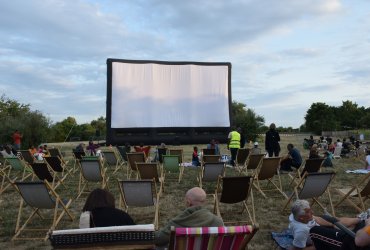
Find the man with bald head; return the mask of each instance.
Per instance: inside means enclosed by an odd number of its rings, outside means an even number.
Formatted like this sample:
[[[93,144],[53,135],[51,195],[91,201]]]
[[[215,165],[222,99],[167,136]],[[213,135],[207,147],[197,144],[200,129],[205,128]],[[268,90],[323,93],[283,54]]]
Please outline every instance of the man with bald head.
[[[189,190],[188,190],[185,196],[186,209],[180,214],[168,221],[165,227],[156,232],[155,242],[157,246],[163,246],[168,245],[169,242],[171,226],[178,227],[201,227],[222,226],[224,225],[222,219],[209,211],[209,210],[203,207],[206,201],[206,194],[204,190],[198,187],[195,187]]]

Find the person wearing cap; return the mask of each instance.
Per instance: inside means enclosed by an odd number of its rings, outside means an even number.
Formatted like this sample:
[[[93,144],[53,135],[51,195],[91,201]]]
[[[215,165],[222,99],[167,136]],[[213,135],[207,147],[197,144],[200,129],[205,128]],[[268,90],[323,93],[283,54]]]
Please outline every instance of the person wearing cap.
[[[257,146],[259,146],[259,144],[256,140],[256,142],[254,142],[254,146],[253,147],[250,151],[250,154],[254,155],[257,154],[261,154],[261,149]]]

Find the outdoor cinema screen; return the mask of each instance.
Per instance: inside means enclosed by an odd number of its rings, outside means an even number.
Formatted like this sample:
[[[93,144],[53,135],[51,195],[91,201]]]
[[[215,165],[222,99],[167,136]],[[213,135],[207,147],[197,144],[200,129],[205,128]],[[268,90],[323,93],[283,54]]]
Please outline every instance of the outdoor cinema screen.
[[[174,62],[108,59],[107,121],[108,129],[125,129],[176,128],[230,128],[230,105],[231,99],[230,95],[231,63]]]

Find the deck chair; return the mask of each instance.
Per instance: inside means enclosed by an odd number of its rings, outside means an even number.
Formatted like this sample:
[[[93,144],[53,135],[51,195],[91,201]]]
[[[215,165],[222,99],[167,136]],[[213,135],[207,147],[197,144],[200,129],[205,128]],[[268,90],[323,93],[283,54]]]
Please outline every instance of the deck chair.
[[[136,152],[134,153],[127,153],[128,165],[129,165],[127,168],[127,178],[130,179],[133,172],[134,173],[136,174],[136,179],[138,179],[138,172],[136,166],[136,162],[146,162],[146,158],[144,152]]]
[[[108,189],[108,185],[109,177],[107,179],[106,174],[106,168],[104,168],[99,157],[91,156],[87,156],[89,157],[83,157],[80,161],[80,175],[78,189],[78,194],[76,198],[77,199],[85,192],[89,192],[88,187],[89,183],[100,183],[101,187],[101,188],[105,189],[104,188]],[[87,191],[84,190],[87,189]]]
[[[19,152],[20,152],[23,159],[30,164],[34,163],[36,160],[36,159],[31,153],[29,150],[19,150]]]
[[[349,204],[355,209],[359,212],[362,212],[366,210],[365,204],[364,204],[367,199],[370,198],[370,172],[359,181],[353,183],[357,183],[354,186],[346,188],[339,188],[334,190],[341,196],[341,198],[338,203],[336,203],[335,207],[337,207],[345,201]]]
[[[158,157],[158,161],[161,163],[163,163],[163,155],[166,155],[168,150],[166,149],[168,148],[157,148]]]
[[[166,175],[168,176],[173,174],[177,174],[178,172],[178,177],[177,179],[179,184],[181,181],[184,169],[184,167],[180,164],[178,155],[163,155],[162,174],[163,178],[164,176],[166,181],[172,177],[166,177]]]
[[[114,168],[114,172],[112,173],[115,173],[120,169],[124,170],[123,169],[124,162],[122,161],[115,151],[105,151],[101,152],[103,153],[105,161],[105,163]]]
[[[215,155],[216,153],[215,154],[215,149],[213,148],[214,149],[209,148],[208,150],[208,148],[204,148],[203,150],[202,148],[202,153],[203,157],[205,155]]]
[[[156,185],[154,180],[126,180],[124,181],[119,181],[120,195],[121,193],[120,201],[120,205],[127,213],[129,208],[134,207],[154,207],[154,220],[153,225],[154,223],[156,229],[158,229],[159,215],[159,196],[156,191]],[[137,209],[134,210],[137,211]]]
[[[313,159],[307,159],[303,162],[302,163],[301,167],[298,168],[296,173],[295,176],[289,175],[292,179],[290,186],[295,182],[296,183],[300,181],[304,176],[305,175],[309,173],[314,173],[319,172],[324,161],[324,158],[315,158]],[[300,168],[304,167],[303,168],[303,169]]]
[[[56,172],[61,173],[62,177],[63,177],[66,175],[72,174],[71,173],[73,169],[67,169],[67,167],[65,163],[61,160],[59,156],[46,156],[45,158],[44,156],[44,161]]]
[[[206,163],[216,163],[220,162],[221,158],[221,155],[203,155],[202,158],[202,165]]]
[[[237,152],[237,154],[235,164],[236,170],[240,173],[244,172],[246,169],[246,165],[250,151],[248,148],[239,148]]]
[[[154,224],[143,224],[141,225],[119,226],[78,229],[55,230],[50,233],[49,239],[54,250],[55,249],[114,249],[155,249],[154,241],[155,233]]]
[[[184,162],[183,155],[183,149],[169,149],[168,152],[169,155],[177,155],[179,159],[179,162],[180,164]]]
[[[161,194],[163,190],[164,177],[160,174],[161,172],[157,163],[152,163],[138,162],[137,161],[136,166],[138,170],[140,179],[154,179],[159,185],[159,189],[157,193],[157,194],[161,195]]]
[[[16,224],[15,234],[12,238],[12,241],[17,240],[35,240],[40,239],[47,240],[49,230],[55,229],[65,214],[73,221],[74,217],[69,210],[69,208],[72,202],[72,199],[63,200],[50,185],[47,181],[25,182],[20,182],[16,181],[14,185],[22,198],[20,202]],[[49,210],[48,217],[52,217],[51,225],[46,228],[28,228],[35,215],[38,214],[40,219],[44,219],[43,215],[41,213],[45,210]],[[44,237],[24,236],[22,235],[28,231],[43,231],[47,233]],[[32,209],[30,214],[23,223],[22,220],[26,211],[23,205],[27,205]],[[46,216],[45,212],[44,216]]]
[[[214,213],[221,217],[220,206],[221,203],[226,204],[231,204],[242,203],[243,207],[242,213],[245,209],[247,211],[249,218],[249,223],[256,224],[255,215],[253,193],[252,189],[253,177],[249,176],[239,176],[237,177],[219,177],[216,191],[214,197]],[[251,214],[249,209],[247,203],[249,197],[250,197],[252,214]],[[223,222],[226,224],[236,223],[234,222]]]
[[[72,150],[74,161],[74,163],[73,168],[75,173],[79,168],[79,166],[77,166],[82,158],[82,157],[86,156],[86,155],[85,151],[78,151],[74,149]]]
[[[117,149],[120,154],[122,159],[124,159],[122,160],[126,162],[128,161],[126,153],[130,153],[131,152],[127,152],[127,150],[125,146],[116,146]]]
[[[266,194],[264,193],[267,191],[273,191],[275,190],[279,192],[287,199],[288,199],[287,195],[282,191],[282,186],[279,171],[281,157],[271,157],[269,158],[263,158],[262,163],[258,169],[256,170],[257,172],[255,176],[255,180],[253,183],[254,187],[265,197],[263,198],[267,198]],[[261,186],[261,182],[263,181],[267,181],[267,185],[271,184],[273,188],[267,189],[262,189]],[[277,184],[273,179],[276,175],[278,180]]]
[[[33,172],[29,165],[24,161],[20,159],[17,157],[5,157],[4,164],[0,171],[1,173],[2,178],[0,190],[0,194],[2,194],[5,190],[9,188],[13,182],[18,181],[22,181],[27,179],[33,175]]]
[[[224,249],[233,250],[237,250],[248,249],[248,244],[254,236],[258,229],[257,225],[244,225],[240,226],[218,227],[205,227],[183,228],[179,228],[171,227],[170,241],[169,246],[169,250],[191,250],[196,249],[219,250]]]
[[[264,154],[260,154],[252,155],[250,154],[248,158],[248,160],[246,164],[245,173],[249,174],[247,173],[255,174],[257,168],[258,169],[262,163],[262,161],[265,155]]]
[[[51,167],[50,168],[46,162],[36,162],[32,164],[31,165],[32,169],[35,177],[36,176],[41,181],[46,181],[50,183],[53,189],[57,189],[58,186],[62,184],[64,185],[63,181],[67,176],[68,175],[62,176],[58,176],[58,172],[54,171]]]
[[[294,188],[294,192],[290,196],[284,206],[282,211],[284,211],[295,195],[296,199],[312,199],[311,206],[316,203],[326,212],[326,208],[319,202],[319,198],[326,192],[327,192],[329,200],[329,204],[333,215],[335,215],[335,213],[333,205],[329,188],[328,188],[330,183],[335,176],[335,172],[327,172],[323,173],[309,173],[302,178],[302,179]]]
[[[335,147],[333,155],[334,160],[335,159],[340,159],[341,157],[341,155],[342,147]]]
[[[69,161],[66,161],[64,158],[64,157],[59,148],[57,148],[53,147],[55,148],[50,148],[48,149],[50,156],[59,157],[62,162],[66,165],[67,165]]]
[[[223,177],[225,174],[225,163],[218,162],[216,163],[207,163],[207,162],[202,165],[200,170],[198,179],[199,187],[202,188],[203,184],[203,182],[213,182],[216,184],[217,184],[219,176]]]

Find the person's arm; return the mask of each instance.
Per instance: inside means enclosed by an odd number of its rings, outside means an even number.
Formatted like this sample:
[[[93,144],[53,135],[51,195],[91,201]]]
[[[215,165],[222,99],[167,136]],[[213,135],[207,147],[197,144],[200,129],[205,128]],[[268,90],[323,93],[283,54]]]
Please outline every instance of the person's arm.
[[[360,247],[369,246],[370,246],[370,219],[367,219],[366,222],[366,226],[363,228],[357,231],[355,238],[355,245]]]

